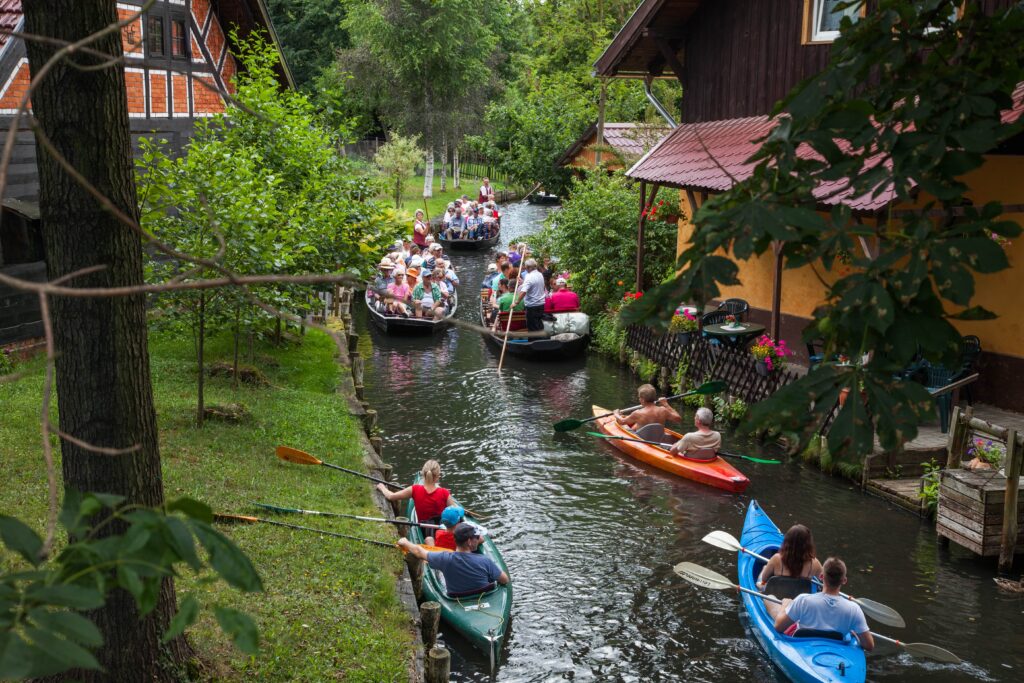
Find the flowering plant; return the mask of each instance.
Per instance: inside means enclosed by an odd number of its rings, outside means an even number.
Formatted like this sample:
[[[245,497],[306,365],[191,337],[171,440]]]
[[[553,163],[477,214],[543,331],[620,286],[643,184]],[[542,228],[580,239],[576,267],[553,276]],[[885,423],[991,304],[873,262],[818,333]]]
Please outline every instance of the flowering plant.
[[[680,314],[673,315],[669,328],[669,333],[683,333],[696,331],[698,326],[697,318],[685,310]]]
[[[984,439],[976,438],[967,450],[967,455],[971,456],[994,467],[998,466],[1002,459],[1004,454],[1002,448],[996,443],[989,439]]]
[[[630,292],[626,291],[623,296],[623,303],[639,299],[643,296],[643,291]]]
[[[725,322],[729,324],[736,324],[737,320],[735,315],[730,314],[725,317]]]
[[[751,354],[757,359],[763,362],[769,370],[783,367],[785,363],[784,358],[793,354],[787,349],[785,340],[776,341],[767,335],[762,335],[750,349]]]
[[[1010,240],[1003,236],[994,232],[990,232],[990,239],[994,242],[999,246],[1005,250],[1012,244]]]

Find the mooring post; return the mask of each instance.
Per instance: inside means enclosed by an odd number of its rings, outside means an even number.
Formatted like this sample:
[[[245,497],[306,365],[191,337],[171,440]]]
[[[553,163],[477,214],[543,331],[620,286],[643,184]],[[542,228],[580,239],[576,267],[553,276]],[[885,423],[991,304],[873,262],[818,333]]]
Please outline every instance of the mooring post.
[[[382,478],[390,482],[393,472],[393,465],[389,463],[382,463],[379,468],[379,469],[382,474]],[[375,437],[371,440],[371,444],[375,439],[379,441],[383,440],[379,437]],[[380,456],[382,448],[377,451]]]
[[[357,351],[350,354],[354,387],[357,399],[361,401],[364,400],[364,383],[365,361],[359,352]]]
[[[422,598],[423,562],[417,557],[413,553],[409,552],[405,556],[415,598],[419,602]]]
[[[350,332],[348,336],[348,349],[350,356],[357,352],[357,346],[359,337],[358,333]]]
[[[372,409],[366,409],[364,417],[364,428],[367,435],[373,435],[377,426],[377,421],[378,415],[376,410]]]
[[[450,654],[447,649],[440,646],[435,646],[430,648],[424,663],[424,677],[425,683],[448,683],[450,675]]]
[[[1018,531],[1018,505],[1019,479],[1024,458],[1024,446],[1018,444],[1017,430],[1009,429],[1007,433],[1007,454],[1005,463],[1006,481],[1006,489],[1004,498],[1003,521],[1000,551],[998,566],[999,571],[1008,573],[1012,567]]]
[[[400,537],[408,538],[410,528],[412,528],[407,524],[396,524],[395,527]],[[405,516],[396,516],[396,522],[410,522],[409,518]]]
[[[382,437],[378,436],[372,436],[369,439],[372,447],[378,456],[383,456],[383,441]]]
[[[439,627],[440,611],[440,604],[435,601],[426,601],[420,607],[421,624],[422,638],[424,643],[424,647],[429,650],[435,646]]]

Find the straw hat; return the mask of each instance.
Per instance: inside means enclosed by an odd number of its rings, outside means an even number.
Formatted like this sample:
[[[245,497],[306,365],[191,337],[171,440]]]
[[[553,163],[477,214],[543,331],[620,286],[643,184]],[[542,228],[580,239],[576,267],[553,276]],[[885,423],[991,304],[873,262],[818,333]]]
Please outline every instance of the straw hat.
[[[378,265],[378,268],[382,270],[393,270],[395,266],[392,260],[385,256]]]

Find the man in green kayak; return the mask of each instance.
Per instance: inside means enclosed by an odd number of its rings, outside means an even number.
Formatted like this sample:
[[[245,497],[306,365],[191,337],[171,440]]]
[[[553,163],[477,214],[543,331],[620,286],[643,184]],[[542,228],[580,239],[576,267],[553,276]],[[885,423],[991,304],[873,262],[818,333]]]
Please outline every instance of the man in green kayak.
[[[463,522],[457,525],[454,530],[456,546],[455,552],[431,552],[403,538],[398,541],[399,547],[411,553],[418,558],[427,562],[429,566],[442,572],[449,597],[464,597],[491,590],[497,584],[505,585],[509,583],[509,577],[495,562],[485,555],[475,552],[483,540],[480,529],[472,523]]]
[[[823,565],[824,592],[799,594],[794,600],[783,599],[783,613],[779,614],[775,622],[775,629],[790,636],[798,629],[834,632],[844,635],[851,632],[855,634],[862,648],[869,653],[874,647],[874,640],[860,605],[839,595],[841,588],[847,581],[846,566],[841,559],[830,556]]]

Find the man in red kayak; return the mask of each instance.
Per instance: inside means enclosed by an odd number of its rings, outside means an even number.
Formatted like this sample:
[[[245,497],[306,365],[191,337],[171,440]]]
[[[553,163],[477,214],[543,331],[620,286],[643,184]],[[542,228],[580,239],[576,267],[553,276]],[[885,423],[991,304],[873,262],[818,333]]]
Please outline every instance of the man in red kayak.
[[[722,443],[721,434],[712,429],[714,422],[714,416],[710,408],[702,407],[695,412],[694,423],[696,430],[685,435],[676,444],[671,447],[670,452],[675,455],[681,455],[687,458],[698,460],[711,460],[715,459]]]
[[[615,420],[620,424],[630,427],[634,432],[638,432],[648,425],[658,425],[662,427],[660,434],[664,435],[664,425],[670,422],[681,422],[682,418],[679,414],[668,402],[666,398],[658,398],[657,391],[651,384],[644,384],[638,388],[638,397],[642,407],[624,416],[619,409],[614,411]],[[660,441],[656,434],[651,434],[649,431],[641,437],[652,440]]]
[[[800,594],[795,600],[784,599],[783,604],[783,613],[776,618],[775,629],[790,636],[799,629],[836,632],[844,635],[851,632],[855,634],[862,648],[869,653],[874,647],[874,642],[861,607],[840,595],[841,587],[847,582],[846,567],[841,558],[829,557],[823,565],[824,592]]]

